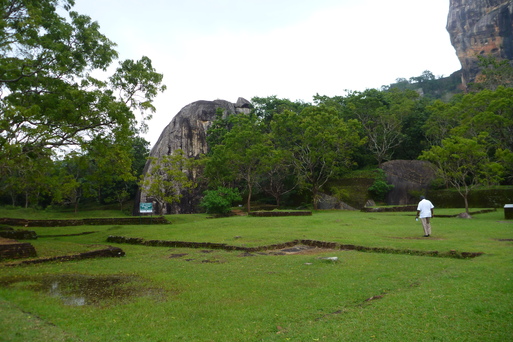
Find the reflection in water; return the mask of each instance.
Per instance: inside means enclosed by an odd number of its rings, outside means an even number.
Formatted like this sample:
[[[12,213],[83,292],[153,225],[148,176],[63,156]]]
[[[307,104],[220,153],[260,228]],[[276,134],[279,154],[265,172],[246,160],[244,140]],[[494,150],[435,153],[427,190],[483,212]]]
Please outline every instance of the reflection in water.
[[[26,289],[46,293],[51,296],[60,298],[65,305],[75,306],[109,304],[116,304],[124,302],[132,298],[146,295],[153,296],[161,296],[163,291],[147,287],[142,279],[132,276],[98,276],[76,275],[46,275],[48,276],[18,277],[0,278],[0,286],[10,288]]]

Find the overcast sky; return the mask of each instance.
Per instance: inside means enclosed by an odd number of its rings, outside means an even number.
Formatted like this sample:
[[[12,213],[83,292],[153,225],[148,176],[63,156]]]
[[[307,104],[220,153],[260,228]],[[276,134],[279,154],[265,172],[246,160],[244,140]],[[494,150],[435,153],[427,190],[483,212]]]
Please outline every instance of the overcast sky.
[[[447,76],[461,68],[445,28],[449,6],[449,0],[226,0],[76,0],[75,11],[88,15],[100,24],[100,31],[117,44],[120,60],[129,59],[137,60],[148,55],[158,72],[163,73],[167,91],[159,95],[155,102],[157,112],[149,123],[150,129],[145,137],[153,146],[164,128],[183,107],[194,101],[222,99],[235,103],[239,96],[251,100],[253,96],[265,97],[275,95],[281,98],[310,102],[315,94],[333,96],[346,94],[346,90],[363,90],[393,83],[398,77],[408,78],[421,75],[423,71],[429,70],[436,76]]]

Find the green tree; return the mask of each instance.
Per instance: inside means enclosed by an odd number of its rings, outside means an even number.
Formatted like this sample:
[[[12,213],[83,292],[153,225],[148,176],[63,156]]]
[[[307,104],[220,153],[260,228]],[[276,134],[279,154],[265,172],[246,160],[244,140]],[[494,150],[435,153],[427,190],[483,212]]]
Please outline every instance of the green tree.
[[[23,206],[27,208],[31,205],[37,205],[39,201],[40,196],[49,195],[51,182],[51,172],[53,167],[53,163],[49,156],[39,156],[35,158],[28,154],[23,155],[14,162],[14,161],[3,164],[4,175],[0,180],[0,193],[11,198],[11,204],[16,207],[23,198]]]
[[[103,81],[91,76],[106,70],[117,57],[114,43],[100,33],[98,23],[85,16],[71,10],[74,4],[73,0],[34,0],[30,1],[6,0],[0,2],[0,108],[0,177],[4,177],[7,171],[6,166],[12,161],[21,163],[25,155],[37,158],[48,155],[48,151],[71,150],[86,153],[87,147],[108,140],[121,145],[127,145],[133,135],[138,133],[154,109],[151,103],[158,92],[165,90],[165,86],[161,84],[162,76],[153,69],[150,59],[145,57],[138,61],[123,61],[112,77]],[[144,114],[139,118],[135,115],[134,110]]]
[[[292,161],[296,175],[302,188],[307,190],[311,193],[315,209],[317,209],[321,189],[324,184],[334,176],[353,165],[352,155],[356,147],[363,143],[359,135],[360,125],[356,120],[343,121],[334,108],[321,105],[308,107],[302,110],[299,114],[290,111],[286,111],[279,115],[275,115],[272,125],[274,135],[282,148],[291,151],[293,156]]]
[[[63,159],[55,162],[55,169],[52,181],[52,203],[56,204],[73,206],[75,212],[78,212],[78,207],[84,197],[90,197],[92,194],[91,186],[86,180],[87,175],[89,174],[90,166],[87,155],[76,152],[70,152]]]
[[[266,166],[269,161],[269,157],[272,147],[267,133],[263,132],[265,127],[259,119],[254,115],[247,115],[242,114],[229,116],[229,120],[231,127],[223,136],[221,141],[216,145],[211,148],[211,153],[207,161],[206,174],[211,180],[216,178],[225,183],[236,181],[242,181],[246,189],[247,200],[246,202],[247,212],[251,211],[251,199],[261,175],[264,171]]]
[[[507,59],[501,60],[497,59],[492,56],[477,56],[478,60],[478,65],[481,69],[480,73],[474,83],[470,84],[468,88],[472,91],[476,91],[478,92],[484,89],[494,90],[501,86],[506,87],[513,87],[513,66],[512,61]]]
[[[184,154],[183,150],[176,150],[170,155],[166,155],[159,158],[150,157],[151,165],[150,171],[142,181],[140,185],[143,189],[147,197],[153,198],[158,204],[158,212],[162,215],[166,204],[171,204],[179,202],[183,195],[181,191],[194,188],[194,184],[189,178],[186,172],[189,168],[190,161]]]
[[[495,158],[496,156],[497,161],[503,165],[506,171],[505,176],[509,182],[513,181],[513,151],[505,149],[497,149]]]
[[[207,131],[207,135],[206,139],[209,150],[208,154],[210,154],[211,150],[217,145],[222,143],[225,135],[230,129],[232,125],[230,121],[229,117],[225,117],[223,108],[216,108],[216,115],[215,119],[210,126]]]
[[[428,70],[426,70],[419,76],[410,78],[410,83],[419,83],[419,84],[435,80],[436,78],[432,72]]]
[[[387,194],[389,192],[395,187],[387,182],[385,172],[381,169],[377,169],[375,179],[371,186],[368,190],[376,201],[384,201]]]
[[[361,122],[367,138],[368,149],[374,156],[379,166],[384,161],[392,159],[394,149],[400,145],[404,139],[402,131],[403,119],[412,111],[415,106],[418,94],[412,91],[400,91],[396,89],[392,89],[387,92],[379,91],[374,89],[370,89],[363,92],[354,92],[349,95],[346,101],[348,110]]]
[[[88,197],[94,197],[97,203],[106,203],[120,200],[120,195],[124,196],[128,194],[128,188],[129,184],[136,182],[137,179],[132,165],[133,161],[132,157],[132,145],[119,144],[107,138],[102,139],[97,139],[88,145],[84,155],[88,164],[88,171],[84,178],[89,190]]]
[[[451,131],[460,124],[460,119],[458,111],[455,109],[454,104],[451,104],[436,100],[427,107],[427,111],[429,112],[429,116],[423,126],[423,130],[427,140],[430,145],[440,145],[443,140],[451,136]]]
[[[263,178],[261,185],[263,191],[274,198],[277,206],[280,207],[281,203],[281,197],[286,194],[294,190],[298,185],[297,179],[293,176],[294,174],[292,158],[293,156],[291,152],[280,148],[273,148],[270,153],[270,158],[264,170]]]
[[[210,214],[226,215],[226,214],[230,213],[233,203],[237,201],[241,201],[242,199],[237,189],[221,187],[216,188],[218,189],[212,190],[207,190],[204,192],[204,196],[200,204],[201,207],[205,208],[206,212]]]
[[[299,100],[294,102],[287,99],[280,99],[274,95],[265,98],[257,97],[253,97],[251,101],[253,106],[253,113],[259,118],[268,126],[272,120],[274,115],[282,113],[286,110],[292,111],[297,113],[301,112],[305,108],[312,105]]]
[[[480,136],[486,131],[488,146],[493,149],[497,148],[513,150],[513,88],[506,88],[502,86],[493,91],[486,89],[476,93],[470,93],[462,97],[461,101],[455,104],[453,110],[460,114],[460,124],[451,130],[452,135],[456,135],[468,138],[476,138]]]
[[[436,165],[439,176],[448,184],[454,187],[464,199],[465,207],[465,212],[469,212],[468,196],[471,190],[480,185],[486,185],[497,184],[502,180],[502,176],[504,169],[499,163],[491,161],[487,153],[486,145],[476,138],[470,139],[459,137],[453,137],[442,140],[442,146],[432,146],[430,150],[423,152],[419,159],[429,161]]]
[[[114,74],[109,80],[109,87],[117,91],[119,100],[131,109],[140,113],[140,124],[142,132],[146,132],[147,128],[146,121],[151,119],[156,110],[152,103],[155,97],[161,92],[166,91],[166,86],[162,85],[163,75],[156,72],[152,65],[152,61],[144,55],[140,60],[136,61],[130,60],[126,60],[119,63],[119,66]]]

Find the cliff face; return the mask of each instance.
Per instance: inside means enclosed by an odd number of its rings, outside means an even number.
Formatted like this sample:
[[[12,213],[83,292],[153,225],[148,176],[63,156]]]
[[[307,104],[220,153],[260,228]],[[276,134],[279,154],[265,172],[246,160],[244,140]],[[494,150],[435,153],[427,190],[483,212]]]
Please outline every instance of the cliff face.
[[[470,83],[475,81],[479,73],[478,61],[477,56],[490,56],[500,59],[504,59],[513,60],[513,0],[451,0],[447,24],[447,30],[450,34],[451,42],[455,49],[462,66],[462,82],[465,87]]]
[[[222,108],[224,117],[238,113],[244,113],[248,114],[250,111],[250,102],[240,97],[236,103],[232,103],[224,100],[206,101],[200,101],[194,102],[184,107],[163,130],[156,144],[151,150],[150,157],[159,158],[166,155],[170,155],[176,150],[181,149],[186,157],[191,158],[195,158],[207,152],[207,140],[206,142],[207,131],[216,117],[216,112],[218,108]],[[169,206],[163,210],[165,214],[174,213],[193,213],[197,205],[199,197],[204,189],[196,188],[195,193],[183,192],[181,202],[177,205]],[[139,202],[153,202],[141,188],[139,196],[135,199],[134,214],[138,214],[139,206]],[[146,177],[151,171],[151,163],[147,162],[142,176]],[[188,175],[196,183],[200,183],[201,175]]]

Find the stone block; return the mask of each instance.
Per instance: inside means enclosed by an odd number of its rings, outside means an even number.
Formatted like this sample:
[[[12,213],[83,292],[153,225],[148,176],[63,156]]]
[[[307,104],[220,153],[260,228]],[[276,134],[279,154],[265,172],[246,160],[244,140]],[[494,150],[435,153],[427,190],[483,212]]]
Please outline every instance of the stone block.
[[[513,204],[506,204],[505,206],[504,204],[504,209],[505,219],[508,220],[513,220]]]

